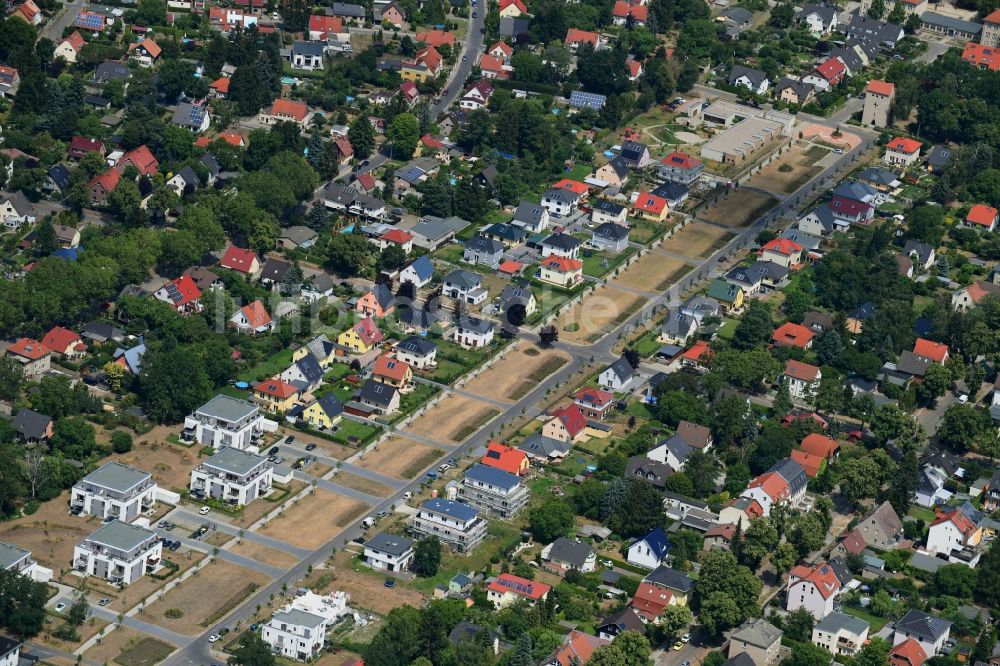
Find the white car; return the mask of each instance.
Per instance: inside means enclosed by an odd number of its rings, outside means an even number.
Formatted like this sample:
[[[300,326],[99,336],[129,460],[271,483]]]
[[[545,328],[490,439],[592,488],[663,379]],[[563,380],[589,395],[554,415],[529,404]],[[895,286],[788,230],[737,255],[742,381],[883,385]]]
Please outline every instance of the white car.
[[[210,507],[206,506],[201,507],[198,511],[199,515],[207,515],[210,511]]]
[[[217,634],[213,634],[208,638],[209,643],[214,643],[220,640],[221,637]]]
[[[61,612],[66,608],[66,604],[62,602],[56,604],[54,608],[55,612]]]
[[[688,643],[691,639],[691,634],[689,633],[685,633],[681,638],[681,642],[684,643]]]
[[[413,493],[409,491],[407,491],[402,495],[401,499],[405,502],[405,501],[409,501],[413,497]]]

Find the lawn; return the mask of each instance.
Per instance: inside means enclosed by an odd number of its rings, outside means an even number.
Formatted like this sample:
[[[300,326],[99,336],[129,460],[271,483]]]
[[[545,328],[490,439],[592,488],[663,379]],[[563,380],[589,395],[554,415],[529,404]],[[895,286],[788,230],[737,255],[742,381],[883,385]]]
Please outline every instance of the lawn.
[[[249,382],[259,381],[276,375],[291,365],[293,352],[291,348],[287,348],[282,350],[250,369],[242,373],[238,377],[239,380]]]
[[[502,551],[506,546],[516,544],[520,538],[520,525],[509,521],[494,520],[489,522],[487,538],[470,554],[458,554],[450,552],[447,548],[443,549],[440,567],[437,575],[429,578],[416,578],[410,584],[413,588],[431,595],[438,585],[446,585],[458,573],[464,573],[480,571],[490,564],[495,554]],[[526,518],[526,511],[518,518]]]
[[[626,409],[626,413],[639,419],[654,419],[655,416],[648,405],[638,400],[630,400],[627,405]]]
[[[580,163],[575,166],[565,174],[565,177],[571,179],[579,181],[584,181],[590,174],[592,170],[590,163]]]
[[[647,358],[653,355],[662,346],[657,339],[659,330],[655,327],[645,333],[629,346],[638,353],[642,357]]]
[[[361,423],[352,420],[344,419],[340,423],[336,432],[329,435],[333,440],[339,443],[355,447],[367,442],[370,437],[381,430],[378,426]]]
[[[462,262],[463,254],[464,250],[463,246],[456,244],[450,244],[442,247],[435,251],[432,256],[435,258],[455,264]]]
[[[874,634],[879,631],[889,622],[889,618],[881,618],[871,614],[860,608],[844,606],[843,611],[844,613],[866,621],[870,624],[870,632]]]
[[[738,324],[738,320],[730,319],[727,318],[722,325],[717,332],[718,337],[725,340],[731,340]]]
[[[934,521],[936,517],[933,511],[929,510],[929,509],[917,506],[911,506],[906,515],[919,520],[923,520],[926,524]]]
[[[632,247],[628,247],[624,250],[615,254],[593,251],[584,251],[583,260],[583,271],[584,275],[597,278],[601,278],[613,271],[636,252],[636,248]]]

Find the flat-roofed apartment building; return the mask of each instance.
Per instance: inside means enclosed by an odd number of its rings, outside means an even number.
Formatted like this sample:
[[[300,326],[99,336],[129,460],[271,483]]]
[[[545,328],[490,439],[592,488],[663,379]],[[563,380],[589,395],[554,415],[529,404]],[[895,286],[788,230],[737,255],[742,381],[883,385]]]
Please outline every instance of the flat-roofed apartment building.
[[[479,510],[466,504],[439,498],[424,501],[411,520],[410,531],[419,537],[434,536],[457,552],[468,553],[481,543],[487,533],[487,523],[479,514]]]
[[[156,533],[150,530],[116,520],[104,525],[75,546],[73,558],[73,570],[104,579],[114,584],[126,586],[134,582],[146,574],[155,572],[160,565],[162,554],[162,543]]]
[[[103,520],[115,519],[130,523],[144,512],[153,508],[157,493],[157,484],[149,473],[113,460],[89,474],[72,487],[70,503],[71,511],[77,514],[93,515]]]
[[[205,460],[191,471],[190,489],[196,496],[214,499],[238,506],[243,506],[258,498],[266,495],[272,490],[273,476],[273,467],[266,458],[228,446]]]
[[[725,164],[739,164],[747,160],[762,148],[782,136],[783,126],[780,122],[760,117],[748,117],[736,123],[704,144],[701,149],[701,158]]]
[[[470,468],[459,486],[458,495],[461,500],[477,508],[502,518],[511,518],[521,511],[528,501],[530,493],[518,476],[486,465],[478,464]]]
[[[262,435],[266,419],[261,415],[258,406],[250,402],[223,395],[217,395],[185,418],[184,428],[181,434],[182,439],[218,449],[229,447],[240,449],[246,449],[257,445]]]

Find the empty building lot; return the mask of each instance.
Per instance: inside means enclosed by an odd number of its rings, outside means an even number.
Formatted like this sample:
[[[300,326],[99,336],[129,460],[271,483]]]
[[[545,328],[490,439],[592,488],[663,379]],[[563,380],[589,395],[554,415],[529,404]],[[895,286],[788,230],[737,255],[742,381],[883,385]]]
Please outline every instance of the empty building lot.
[[[486,402],[463,396],[453,394],[446,397],[405,427],[406,431],[443,442],[459,443],[471,434],[470,429],[475,430],[499,412],[496,407]]]
[[[514,401],[522,397],[536,385],[564,365],[570,359],[565,353],[554,350],[539,351],[533,344],[521,343],[517,348],[510,352],[488,369],[468,382],[463,388],[473,393],[501,401]]]
[[[715,203],[708,207],[699,210],[696,217],[701,220],[729,227],[737,228],[748,226],[778,203],[776,198],[764,193],[740,188],[720,197]]]
[[[359,466],[373,470],[385,475],[403,479],[411,479],[433,463],[444,454],[442,450],[395,434],[393,437],[378,444],[377,448],[368,452],[356,462]]]
[[[656,292],[661,291],[675,282],[693,267],[682,260],[665,256],[655,252],[649,252],[614,279],[613,283],[633,289],[649,292]]]
[[[156,623],[173,631],[187,635],[201,634],[205,627],[219,620],[258,588],[270,580],[263,574],[231,563],[215,560],[200,570],[197,575],[186,580],[166,593],[163,597],[147,607],[143,612],[142,619]]]
[[[830,153],[829,149],[822,146],[810,146],[804,143],[795,145],[749,180],[748,184],[766,191],[782,192],[790,195],[805,184],[821,171],[822,167],[815,165],[819,160]]]
[[[258,531],[262,534],[294,546],[305,548],[316,548],[334,537],[348,524],[367,510],[369,504],[322,489],[315,489],[299,499],[296,503],[284,510],[280,516],[274,518]]]
[[[227,549],[234,554],[245,556],[272,566],[286,569],[292,567],[297,561],[296,557],[289,553],[275,549],[270,548],[249,540],[245,539],[240,543],[236,543]]]
[[[639,309],[646,298],[633,293],[608,287],[602,287],[586,298],[561,314],[557,323],[560,339],[569,342],[589,344],[594,342]]]
[[[697,258],[704,258],[708,257],[721,248],[733,238],[734,234],[719,227],[694,221],[688,224],[664,242],[660,247],[664,250],[686,257]]]

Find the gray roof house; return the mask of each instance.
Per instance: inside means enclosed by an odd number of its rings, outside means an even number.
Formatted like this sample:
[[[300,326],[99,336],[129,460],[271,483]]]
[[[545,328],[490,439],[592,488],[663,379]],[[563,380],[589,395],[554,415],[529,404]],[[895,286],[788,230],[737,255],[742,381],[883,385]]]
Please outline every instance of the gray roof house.
[[[630,167],[642,169],[650,163],[650,153],[647,145],[640,142],[630,140],[622,143],[619,155]]]
[[[700,326],[706,317],[717,317],[721,316],[722,311],[720,303],[716,300],[706,296],[696,295],[687,300],[681,307],[681,312],[696,319]]]
[[[904,244],[903,253],[912,260],[914,264],[925,270],[929,269],[934,263],[936,258],[936,253],[935,248],[928,244],[917,241],[909,238]]]
[[[931,149],[926,158],[926,162],[930,170],[934,173],[941,173],[949,166],[953,158],[952,150],[943,146],[935,145]]]
[[[694,585],[694,581],[687,575],[674,569],[661,565],[651,572],[647,574],[643,581],[678,592],[684,595],[688,594],[692,589]]]
[[[662,343],[685,345],[688,339],[698,333],[699,325],[697,319],[676,309],[669,312],[662,325],[658,341]]]
[[[27,408],[21,408],[15,416],[12,422],[13,429],[22,439],[29,443],[40,442],[47,439],[51,434],[52,419],[48,416]]]
[[[564,537],[560,537],[544,549],[542,559],[566,569],[574,569],[585,572],[592,571],[596,568],[596,553],[589,544]]]
[[[592,232],[592,237],[588,243],[599,250],[614,252],[618,252],[628,247],[629,239],[629,231],[627,227],[614,223],[606,222],[596,227]]]
[[[492,239],[478,234],[465,243],[463,254],[464,261],[473,264],[484,265],[494,269],[499,265],[503,258],[504,246],[502,242]]]
[[[511,224],[530,230],[533,233],[538,233],[544,230],[548,223],[548,211],[539,204],[527,201],[521,201],[518,205],[513,218]]]
[[[743,86],[748,88],[755,92],[763,92],[767,90],[769,84],[769,80],[766,73],[761,70],[751,68],[741,65],[734,65],[730,73],[728,81],[730,85],[737,86]]]
[[[726,281],[740,286],[749,294],[754,294],[776,286],[787,276],[789,269],[776,263],[768,261],[758,261],[750,266],[738,266],[725,274]]]
[[[210,126],[211,120],[207,105],[200,104],[196,104],[186,101],[177,104],[171,118],[171,124],[196,132],[196,133],[204,131]]]
[[[913,638],[918,641],[929,655],[935,654],[942,645],[949,635],[952,624],[950,620],[936,617],[922,611],[911,609],[894,624],[893,644],[899,643],[907,638]]]
[[[365,6],[356,4],[334,2],[332,6],[332,15],[348,18],[352,18],[365,19]]]

